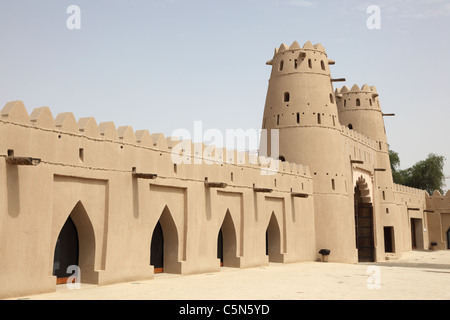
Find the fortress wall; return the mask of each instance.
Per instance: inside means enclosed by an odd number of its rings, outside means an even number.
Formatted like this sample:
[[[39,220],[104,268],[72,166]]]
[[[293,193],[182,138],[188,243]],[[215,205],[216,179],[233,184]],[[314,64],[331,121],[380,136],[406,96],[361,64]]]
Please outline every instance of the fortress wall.
[[[400,214],[401,223],[402,245],[402,251],[405,252],[410,251],[413,246],[412,239],[412,230],[416,230],[415,236],[417,241],[416,246],[417,249],[428,249],[429,246],[428,241],[429,236],[428,221],[425,211],[427,208],[425,200],[425,191],[418,189],[396,184],[393,184],[395,201]],[[415,227],[411,225],[415,223]]]
[[[444,250],[450,248],[449,244],[450,228],[450,190],[444,196],[438,191],[433,191],[435,192],[431,195],[426,194],[426,206],[427,210],[425,214],[428,221],[429,236],[430,246],[432,241],[437,243],[437,249]]]
[[[377,155],[376,153],[377,149],[376,142],[354,130],[351,130],[347,127],[341,125],[341,133],[344,139],[345,149],[345,156],[351,160],[356,160],[363,161],[363,164],[357,164],[365,169],[372,172],[377,160]]]
[[[220,265],[217,255],[218,232],[227,213],[231,218],[235,236],[234,259],[228,262],[231,266],[244,267],[267,265],[269,259],[280,262],[309,261],[315,260],[313,186],[308,167],[224,149],[215,150],[202,144],[194,144],[189,141],[178,142],[159,134],[151,134],[146,130],[135,131],[129,126],[116,128],[113,122],[97,124],[94,118],[75,119],[72,113],[59,114],[55,119],[48,108],[37,108],[29,115],[22,102],[16,101],[7,104],[1,112],[0,123],[0,234],[0,297],[24,295],[55,290],[56,279],[53,275],[53,257],[57,238],[66,219],[70,214],[79,232],[81,282],[104,284],[153,278],[154,269],[150,264],[150,245],[154,227],[159,220],[167,226],[167,233],[174,245],[164,263],[165,272],[186,274],[204,272],[219,271]],[[272,240],[278,248],[278,253],[266,255],[265,234],[269,224],[275,227],[279,239]],[[39,158],[41,162],[36,166],[7,164],[11,156]],[[146,179],[135,174],[156,174],[156,179]],[[178,153],[183,163],[174,164],[173,153]],[[205,179],[210,183],[225,183],[227,186],[205,185]]]

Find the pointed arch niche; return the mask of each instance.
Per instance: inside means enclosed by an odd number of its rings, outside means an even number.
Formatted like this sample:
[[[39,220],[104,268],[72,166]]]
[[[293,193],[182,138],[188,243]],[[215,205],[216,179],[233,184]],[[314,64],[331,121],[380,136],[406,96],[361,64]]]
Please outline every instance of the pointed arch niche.
[[[73,265],[78,266],[80,271],[78,281],[82,283],[98,283],[98,272],[95,271],[95,254],[96,250],[95,243],[96,243],[94,229],[82,201],[78,201],[62,225],[60,224],[57,238],[53,241],[54,245],[52,269],[52,273],[57,279],[57,283],[61,284],[66,283],[67,279],[73,275],[73,271],[68,271],[68,267]]]
[[[237,237],[235,225],[230,212],[228,208],[227,210],[220,228],[218,232],[217,245],[217,258],[220,260],[221,266],[234,267],[239,267],[239,263],[240,261],[237,255]]]
[[[281,251],[281,234],[279,224],[275,215],[274,210],[270,216],[269,222],[266,229],[266,254],[268,257],[269,262],[283,262],[283,257]]]
[[[171,213],[167,205],[166,205],[163,210],[160,217],[153,230],[150,248],[150,265],[154,265],[154,273],[181,273],[181,264],[179,260],[179,234],[175,223]]]
[[[58,250],[69,250],[66,254],[74,256],[73,252],[76,242],[75,232],[78,239],[78,265],[80,269],[80,276],[78,280],[82,283],[99,284],[99,273],[105,270],[108,227],[109,204],[108,199],[108,180],[75,177],[71,176],[54,175],[53,192],[53,204],[52,225],[48,255],[48,274],[60,278],[63,274],[56,274],[55,258]],[[61,247],[57,248],[58,238],[60,244],[70,238],[73,245],[68,245],[65,249]],[[67,229],[72,229],[72,236],[68,236]]]

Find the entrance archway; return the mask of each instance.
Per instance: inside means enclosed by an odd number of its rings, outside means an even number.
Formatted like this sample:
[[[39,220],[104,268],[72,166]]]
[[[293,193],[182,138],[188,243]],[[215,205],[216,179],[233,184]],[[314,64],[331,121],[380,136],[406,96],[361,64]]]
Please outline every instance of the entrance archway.
[[[178,234],[176,226],[169,209],[166,205],[153,231],[150,249],[150,264],[154,266],[154,273],[181,273],[180,264],[178,257],[178,242]]]
[[[356,247],[358,250],[358,262],[375,262],[374,232],[373,213],[373,207],[371,202],[370,191],[368,184],[362,176],[357,181],[354,191],[354,202],[355,224]]]
[[[67,277],[75,278],[72,269],[68,272],[67,268],[72,265],[78,266],[79,270],[77,282],[94,284],[98,283],[98,275],[95,269],[95,236],[93,227],[85,208],[80,200],[72,210],[65,222],[55,242],[55,249],[53,259],[53,268],[52,273],[57,279],[57,283],[66,283]]]
[[[281,235],[279,225],[274,212],[272,212],[266,231],[266,254],[269,258],[269,262],[282,262],[281,245]]]
[[[68,267],[74,265],[78,266],[79,258],[79,248],[78,233],[75,225],[71,217],[69,216],[64,225],[58,237],[54,253],[53,272],[52,274],[57,277],[57,284],[62,284],[67,283],[68,278],[73,274],[66,272],[68,271]]]
[[[229,210],[227,210],[222,224],[220,229],[218,233],[218,239],[217,243],[218,247],[218,260],[219,258],[222,266],[233,267],[237,267],[239,262],[237,256],[237,237],[234,224]]]

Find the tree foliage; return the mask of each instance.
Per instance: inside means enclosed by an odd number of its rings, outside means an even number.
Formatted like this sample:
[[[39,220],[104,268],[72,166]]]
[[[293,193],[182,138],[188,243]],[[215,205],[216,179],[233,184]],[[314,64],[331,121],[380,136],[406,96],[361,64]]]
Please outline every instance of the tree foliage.
[[[442,194],[444,194],[445,178],[444,169],[445,157],[430,153],[426,159],[418,162],[408,169],[400,170],[400,159],[397,152],[390,150],[389,155],[391,164],[393,179],[394,183],[425,190],[431,195],[436,189]]]

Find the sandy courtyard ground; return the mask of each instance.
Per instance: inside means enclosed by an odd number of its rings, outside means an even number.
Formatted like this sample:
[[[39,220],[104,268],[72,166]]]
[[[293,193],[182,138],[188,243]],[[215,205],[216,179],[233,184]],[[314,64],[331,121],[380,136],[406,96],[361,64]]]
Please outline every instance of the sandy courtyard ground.
[[[220,272],[192,275],[157,274],[153,280],[126,283],[104,286],[82,285],[81,289],[69,289],[64,285],[58,285],[56,292],[15,298],[27,300],[157,300],[275,300],[283,299],[334,300],[413,300],[418,299],[425,300],[434,299],[445,300],[450,299],[450,250],[443,251],[415,251],[404,254],[400,259],[378,263],[342,264],[338,263],[308,262],[288,264],[278,264],[272,263],[268,266],[245,269],[222,268]]]

